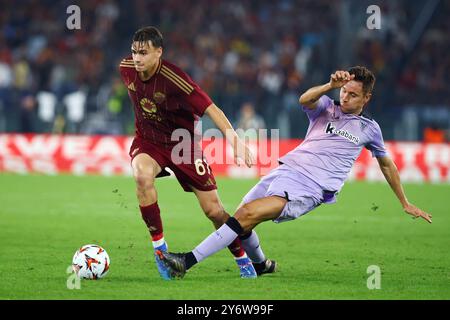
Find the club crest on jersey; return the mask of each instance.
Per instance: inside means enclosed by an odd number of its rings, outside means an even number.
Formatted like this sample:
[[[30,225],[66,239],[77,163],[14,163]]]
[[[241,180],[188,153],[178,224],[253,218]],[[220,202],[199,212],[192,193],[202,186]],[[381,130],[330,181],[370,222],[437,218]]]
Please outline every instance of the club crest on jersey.
[[[153,99],[157,104],[161,104],[164,100],[165,102],[166,96],[164,93],[160,92],[155,92],[153,96]]]
[[[367,128],[367,123],[363,121],[360,121],[360,125],[361,131],[365,130],[366,126]]]
[[[341,130],[343,129],[336,130],[336,128],[334,127],[332,122],[329,122],[326,127],[325,129],[325,133],[333,135],[338,135],[343,137],[355,144],[358,144],[360,140],[360,138],[352,134],[346,130]]]
[[[157,108],[155,103],[147,98],[142,98],[140,101],[140,105],[142,109],[148,113],[155,113],[157,112]]]
[[[145,119],[155,120],[160,122],[162,119],[158,114],[156,105],[154,102],[147,98],[142,98],[140,101],[140,105],[141,107],[145,112],[142,113]]]

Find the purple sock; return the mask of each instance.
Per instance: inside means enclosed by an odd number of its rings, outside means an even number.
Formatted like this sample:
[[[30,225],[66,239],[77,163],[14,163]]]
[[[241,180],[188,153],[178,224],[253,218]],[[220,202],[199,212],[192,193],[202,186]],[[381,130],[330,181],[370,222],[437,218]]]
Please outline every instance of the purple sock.
[[[267,259],[266,258],[260,246],[260,242],[258,237],[255,231],[253,231],[250,233],[240,238],[245,251],[250,259],[255,263],[259,263],[263,262]]]
[[[199,262],[210,256],[231,244],[235,239],[238,235],[238,230],[234,231],[229,225],[233,226],[236,222],[240,228],[238,221],[231,217],[231,218],[217,230],[211,234],[201,243],[195,248],[192,252],[197,260]],[[233,222],[230,225],[230,220]]]

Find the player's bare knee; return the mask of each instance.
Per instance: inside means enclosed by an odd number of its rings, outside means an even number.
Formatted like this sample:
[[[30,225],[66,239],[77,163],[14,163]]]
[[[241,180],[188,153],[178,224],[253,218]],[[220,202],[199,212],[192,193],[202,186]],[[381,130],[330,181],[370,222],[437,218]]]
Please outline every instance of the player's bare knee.
[[[204,210],[205,215],[214,223],[216,223],[223,224],[226,220],[228,216],[225,211],[223,207],[221,205],[217,204],[218,205],[210,205],[206,208]]]
[[[145,174],[141,173],[138,173],[134,175],[134,178],[136,182],[136,186],[138,190],[143,191],[149,190],[153,188],[154,186],[154,178],[152,174],[146,173]]]
[[[247,205],[244,205],[238,209],[235,214],[234,217],[236,219],[240,222],[254,221],[252,220],[254,220],[256,216],[254,211],[250,209]]]

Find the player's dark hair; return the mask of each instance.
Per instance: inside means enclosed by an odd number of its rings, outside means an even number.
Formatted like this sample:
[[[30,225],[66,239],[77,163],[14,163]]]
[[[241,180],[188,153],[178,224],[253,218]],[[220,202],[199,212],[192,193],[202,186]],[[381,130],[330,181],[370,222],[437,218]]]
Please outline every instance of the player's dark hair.
[[[147,27],[140,28],[140,29],[136,31],[133,37],[133,42],[137,42],[146,43],[151,40],[152,45],[156,48],[164,47],[163,46],[163,37],[161,32],[155,27],[151,26],[147,26]]]
[[[354,75],[354,80],[357,81],[362,82],[363,86],[363,91],[366,95],[366,93],[371,93],[373,90],[376,80],[375,76],[370,70],[365,67],[361,66],[353,66],[355,67],[351,67],[348,71],[350,75]]]

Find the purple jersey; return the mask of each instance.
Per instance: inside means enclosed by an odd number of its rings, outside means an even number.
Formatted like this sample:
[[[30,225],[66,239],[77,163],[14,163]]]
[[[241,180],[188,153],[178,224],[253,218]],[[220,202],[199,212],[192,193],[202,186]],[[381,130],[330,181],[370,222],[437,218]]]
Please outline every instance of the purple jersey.
[[[323,95],[319,100],[316,109],[312,110],[303,107],[310,121],[309,127],[304,141],[297,147],[278,160],[291,167],[308,178],[302,182],[311,184],[311,190],[319,187],[323,190],[340,191],[354,163],[364,147],[371,151],[373,157],[383,157],[387,155],[380,127],[377,122],[366,117],[343,113],[339,105],[327,96]]]

